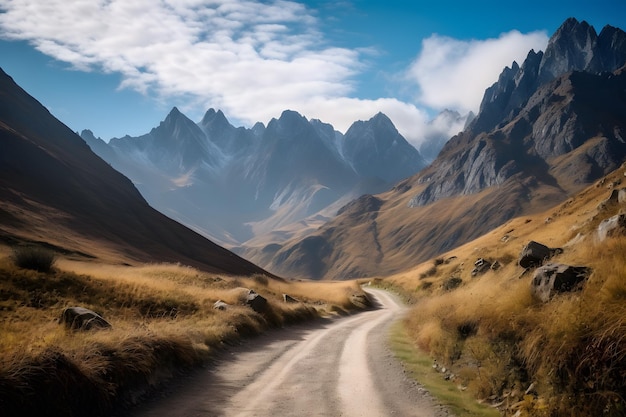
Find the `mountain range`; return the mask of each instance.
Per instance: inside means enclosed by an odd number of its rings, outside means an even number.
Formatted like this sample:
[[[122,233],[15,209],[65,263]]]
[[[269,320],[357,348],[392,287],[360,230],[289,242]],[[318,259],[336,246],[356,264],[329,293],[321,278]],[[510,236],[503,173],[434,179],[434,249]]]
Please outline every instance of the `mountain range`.
[[[216,271],[245,274],[267,271],[294,278],[335,279],[383,275],[403,270],[480,236],[511,218],[547,210],[618,167],[626,158],[626,32],[607,25],[599,34],[585,22],[570,18],[555,32],[545,51],[530,51],[522,64],[512,63],[486,91],[478,115],[466,118],[452,112],[442,112],[441,120],[467,123],[463,131],[449,139],[438,153],[441,137],[424,138],[436,158],[428,165],[426,159],[400,135],[389,118],[380,112],[368,121],[355,122],[344,135],[319,120],[309,120],[294,111],[285,111],[279,118],[247,128],[232,126],[221,111],[210,109],[199,123],[192,122],[175,107],[160,125],[140,137],[113,138],[107,143],[84,130],[79,138],[18,87],[5,73],[0,74],[0,162],[0,222],[3,241],[46,241],[77,256],[122,257],[130,261],[175,261]],[[205,239],[207,235],[236,250],[245,260]],[[197,231],[191,231],[154,210],[149,205]]]
[[[414,174],[427,165],[425,159],[398,131],[386,115],[379,113],[367,121],[357,121],[343,134],[319,120],[309,120],[296,112],[287,110],[277,119],[272,119],[266,126],[259,122],[251,128],[233,127],[220,110],[209,109],[200,122],[194,123],[175,107],[159,126],[142,136],[117,138],[105,142],[88,130],[81,131],[81,136],[99,156],[130,178],[150,204],[167,215],[220,243],[234,248],[260,236],[271,236],[272,241],[281,242],[291,235],[289,228],[301,229],[304,224],[313,229],[332,218],[340,207],[363,194],[382,192],[397,182]],[[441,124],[430,130],[434,133],[424,143],[426,152],[432,156],[446,143],[438,133],[451,125],[464,123],[464,118],[457,113],[448,111],[432,122]]]
[[[521,66],[515,63],[503,70],[497,82],[486,90],[479,112],[464,131],[450,139],[432,163],[415,175],[399,182],[389,191],[375,195],[365,195],[342,208],[337,216],[303,239],[293,239],[284,243],[248,251],[245,257],[277,273],[303,277],[345,279],[354,277],[384,275],[400,271],[484,234],[511,218],[548,209],[620,166],[626,157],[626,32],[607,25],[599,34],[588,24],[570,17],[552,36],[545,52],[530,51]]]

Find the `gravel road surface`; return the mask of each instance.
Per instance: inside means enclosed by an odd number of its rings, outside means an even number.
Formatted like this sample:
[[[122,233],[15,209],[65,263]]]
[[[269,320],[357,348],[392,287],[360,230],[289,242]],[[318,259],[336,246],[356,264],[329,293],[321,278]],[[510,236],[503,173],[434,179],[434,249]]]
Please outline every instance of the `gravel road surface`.
[[[368,293],[379,302],[379,308],[347,317],[329,320],[320,324],[293,327],[268,333],[226,353],[216,364],[186,379],[163,397],[151,401],[133,412],[133,417],[198,416],[249,417],[279,416],[364,417],[400,416],[439,417],[449,416],[448,412],[437,404],[420,386],[406,376],[403,368],[387,347],[389,326],[405,312],[405,308],[391,293],[368,288]]]

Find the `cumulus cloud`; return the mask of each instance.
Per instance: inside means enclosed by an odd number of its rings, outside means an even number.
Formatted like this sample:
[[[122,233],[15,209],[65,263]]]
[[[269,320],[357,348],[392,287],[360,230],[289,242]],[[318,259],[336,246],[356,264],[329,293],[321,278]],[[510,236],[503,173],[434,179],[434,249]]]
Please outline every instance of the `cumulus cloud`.
[[[416,100],[429,107],[441,110],[446,109],[455,109],[462,112],[477,111],[486,88],[495,82],[504,67],[510,66],[514,60],[521,64],[530,50],[544,50],[548,42],[548,35],[544,32],[533,32],[525,35],[517,31],[511,31],[494,39],[465,41],[437,35],[433,35],[422,41],[422,50],[407,72],[408,78],[418,86],[419,92]]]
[[[316,21],[304,5],[291,1],[277,0],[266,2],[243,0],[112,0],[108,1],[74,0],[70,2],[65,0],[17,0],[3,3],[0,24],[4,38],[27,40],[39,50],[80,70],[95,70],[122,74],[122,88],[131,88],[147,94],[160,95],[191,95],[205,104],[223,108],[246,117],[253,117],[254,108],[264,108],[276,103],[293,107],[303,98],[319,95],[333,98],[351,92],[350,79],[359,67],[359,54],[349,49],[328,46],[316,28]]]
[[[357,98],[356,82],[357,76],[368,69],[363,56],[373,57],[371,48],[350,49],[332,46],[321,32],[314,11],[294,0],[74,0],[0,0],[0,36],[7,40],[27,40],[38,50],[79,70],[121,74],[121,88],[131,89],[164,101],[185,99],[183,110],[219,108],[237,123],[251,124],[277,117],[285,109],[295,110],[310,118],[318,118],[344,131],[356,120],[367,120],[380,111],[388,115],[406,138],[417,145],[429,131],[427,107],[475,110],[486,87],[496,80],[503,66],[523,57],[530,48],[542,48],[547,41],[545,34],[537,33],[527,35],[511,32],[493,40],[465,42],[434,35],[424,41],[422,50],[408,72],[411,80],[419,86],[420,94],[413,104],[390,98],[367,100]]]

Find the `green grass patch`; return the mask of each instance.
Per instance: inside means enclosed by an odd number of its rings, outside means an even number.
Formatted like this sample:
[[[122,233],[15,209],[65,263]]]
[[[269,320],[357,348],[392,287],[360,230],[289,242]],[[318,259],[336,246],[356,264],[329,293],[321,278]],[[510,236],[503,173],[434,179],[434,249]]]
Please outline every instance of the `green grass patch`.
[[[421,351],[412,344],[407,334],[402,321],[398,321],[392,328],[390,334],[391,346],[395,356],[403,363],[413,379],[417,381],[436,398],[439,402],[447,407],[457,417],[475,416],[486,417],[497,417],[501,414],[498,410],[484,404],[480,404],[469,392],[460,390],[453,382],[445,380],[443,374],[433,369],[433,361],[428,354]]]

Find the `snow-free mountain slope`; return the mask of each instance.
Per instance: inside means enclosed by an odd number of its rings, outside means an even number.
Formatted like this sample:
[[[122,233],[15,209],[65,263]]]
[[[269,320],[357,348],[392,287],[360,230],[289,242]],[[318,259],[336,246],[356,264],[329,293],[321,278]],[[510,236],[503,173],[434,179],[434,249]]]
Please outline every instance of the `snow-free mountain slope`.
[[[464,131],[449,140],[433,163],[415,175],[397,184],[392,191],[372,197],[381,201],[377,210],[371,204],[353,205],[305,240],[285,242],[275,253],[272,263],[263,265],[273,271],[303,277],[344,279],[359,276],[383,275],[401,270],[472,239],[515,216],[542,211],[557,204],[619,166],[626,157],[626,72],[616,60],[626,57],[624,49],[626,34],[619,29],[607,27],[601,33],[610,33],[611,43],[604,42],[605,35],[594,38],[595,31],[584,22],[568,19],[552,38],[545,53],[530,51],[524,63],[505,68],[498,81],[485,92],[480,112]],[[597,57],[590,61],[603,64],[576,66],[579,60],[571,57],[586,56],[590,53]],[[559,70],[563,72],[548,81],[541,81],[540,75]],[[560,57],[571,64],[563,66],[552,59],[546,62],[547,57]],[[581,33],[592,40],[581,42]]]
[[[119,262],[179,262],[213,272],[242,275],[265,272],[261,269],[152,209],[129,180],[96,155],[82,139],[55,118],[38,102],[23,90],[4,72],[0,71],[0,234],[3,240],[14,243],[28,241],[44,242],[67,252]]]

